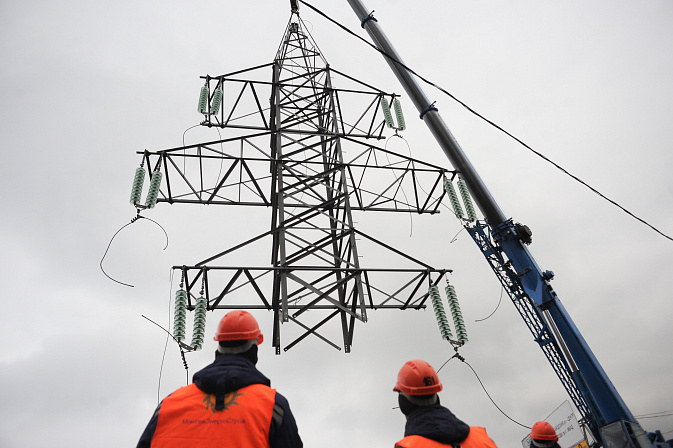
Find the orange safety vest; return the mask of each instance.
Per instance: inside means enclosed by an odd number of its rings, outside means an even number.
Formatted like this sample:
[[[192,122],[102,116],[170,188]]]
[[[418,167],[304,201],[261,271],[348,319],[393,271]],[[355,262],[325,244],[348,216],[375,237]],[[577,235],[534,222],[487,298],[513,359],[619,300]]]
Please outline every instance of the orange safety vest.
[[[225,446],[245,448],[269,447],[269,431],[274,408],[276,390],[260,384],[251,385],[225,395],[224,409],[220,411],[215,410],[215,396],[201,391],[194,383],[179,389],[164,399],[160,407],[157,425],[151,444],[151,448],[202,448],[206,446]]]
[[[481,427],[470,427],[470,431],[467,438],[459,444],[445,444],[417,435],[412,435],[408,436],[396,443],[395,448],[445,448],[449,447],[472,448],[497,448],[496,444],[490,439],[486,432],[485,428]]]

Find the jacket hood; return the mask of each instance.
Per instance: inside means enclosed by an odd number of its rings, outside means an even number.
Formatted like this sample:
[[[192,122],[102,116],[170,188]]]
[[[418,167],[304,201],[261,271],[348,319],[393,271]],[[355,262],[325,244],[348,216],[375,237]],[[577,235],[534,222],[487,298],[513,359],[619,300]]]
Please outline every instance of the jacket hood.
[[[216,409],[221,410],[224,406],[224,396],[228,393],[233,392],[247,386],[254,384],[259,384],[270,386],[270,380],[257,370],[253,363],[249,360],[239,355],[223,354],[218,353],[214,362],[194,374],[193,379],[194,384],[201,390],[206,393],[215,395],[216,399]]]
[[[448,444],[459,443],[465,440],[469,434],[470,428],[467,424],[457,418],[450,410],[439,404],[435,405],[420,407],[412,411],[408,416],[407,422],[405,426],[405,436],[418,435],[441,443]]]

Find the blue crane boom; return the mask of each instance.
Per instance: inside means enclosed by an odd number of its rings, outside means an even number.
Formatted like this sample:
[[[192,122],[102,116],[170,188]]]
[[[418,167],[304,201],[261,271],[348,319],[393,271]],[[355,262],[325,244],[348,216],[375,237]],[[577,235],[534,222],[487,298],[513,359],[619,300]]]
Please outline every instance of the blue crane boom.
[[[650,441],[622,399],[567,312],[550,283],[553,277],[552,271],[542,271],[527,248],[531,234],[528,228],[507,218],[500,208],[436,109],[426,96],[413,75],[407,68],[373,16],[360,0],[347,0],[376,46],[381,52],[445,154],[464,181],[485,219],[466,228],[479,247],[504,287],[580,413],[582,423],[588,427],[595,439],[594,446],[644,448],[670,445]]]

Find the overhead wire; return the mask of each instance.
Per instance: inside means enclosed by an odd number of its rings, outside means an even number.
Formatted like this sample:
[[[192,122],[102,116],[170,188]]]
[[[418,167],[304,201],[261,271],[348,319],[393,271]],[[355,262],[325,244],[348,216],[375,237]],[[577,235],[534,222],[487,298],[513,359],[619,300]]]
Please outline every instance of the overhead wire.
[[[648,415],[634,416],[639,419],[656,418],[671,416],[673,416],[673,411],[663,411],[662,413],[646,414]]]
[[[170,337],[172,336],[170,331],[166,331],[166,340],[164,343],[164,351],[161,356],[161,364],[159,368],[159,379],[157,382],[157,403],[161,403],[161,379],[163,376],[164,368],[164,364],[166,361],[166,353],[168,349],[168,342]],[[168,284],[168,329],[171,330],[171,303],[173,300],[173,275],[175,272],[172,268],[170,272]],[[189,369],[187,369],[187,382],[189,385]],[[186,362],[185,363],[185,367],[187,367]]]
[[[406,139],[402,136],[396,131],[393,135],[387,138],[384,147],[387,151],[388,142],[394,137],[398,137],[406,143],[409,155],[411,157],[411,151],[410,146]],[[385,153],[386,158],[390,167],[393,168],[391,172],[397,183],[399,179],[394,171],[393,164],[388,156],[388,153]],[[412,211],[410,206],[409,210],[410,226],[410,238],[413,234],[413,216]],[[407,196],[401,181],[399,181],[399,187],[408,205],[410,201]]]
[[[185,137],[187,132],[192,129],[198,127],[202,126],[202,124],[197,124],[187,128],[183,133],[182,139],[183,147],[183,172],[186,172],[186,146]],[[215,182],[215,186],[219,183],[220,177],[222,173],[223,165],[224,158],[221,158],[221,162],[217,178]],[[223,155],[225,154],[223,145],[222,140],[222,135],[218,127],[215,127],[218,133],[220,140],[221,151]]]
[[[171,335],[170,331],[168,331],[166,337],[163,350],[159,373],[157,388],[157,402],[160,403],[161,399],[160,397],[161,383],[163,371],[167,350],[169,339]],[[171,269],[169,279],[169,293],[168,310],[168,314],[169,330],[171,329],[170,325],[171,319],[171,309],[173,281],[174,270]]]
[[[179,348],[183,363],[186,370],[187,380],[188,385],[189,383],[189,370],[184,351],[182,345],[178,339],[166,329],[162,326],[151,319],[143,315],[140,315],[145,319],[157,326],[169,335],[177,344]],[[162,369],[163,367],[163,360],[162,362]]]
[[[115,279],[108,275],[103,266],[103,262],[106,257],[108,253],[112,243],[116,236],[126,227],[134,223],[140,219],[145,219],[150,221],[154,223],[161,228],[164,233],[166,237],[166,246],[162,249],[165,250],[168,246],[168,236],[165,229],[157,222],[149,218],[140,215],[140,211],[138,208],[137,214],[131,221],[120,228],[112,237],[105,251],[103,256],[100,261],[99,265],[101,270],[104,274],[107,277],[111,280],[122,285],[130,287],[134,287],[135,286]]]
[[[456,347],[456,353],[450,358],[437,370],[437,375],[441,371],[444,366],[450,361],[455,358],[457,358],[468,366],[475,376],[489,399],[492,403],[506,418],[520,426],[529,429],[533,429],[517,421],[512,418],[506,413],[501,409],[491,396],[487,390],[484,384],[475,370],[465,359],[464,357],[459,354]]]
[[[615,201],[609,198],[592,186],[531,147],[520,139],[502,127],[479,113],[452,94],[440,86],[422,76],[399,60],[366,40],[340,23],[310,4],[303,0],[299,0],[300,2],[340,28],[363,42],[406,70],[417,77],[425,83],[433,87],[448,96],[473,114],[487,123],[505,134],[536,155],[552,165],[559,170],[587,188],[597,195],[623,211],[630,216],[653,230],[670,241],[673,241],[673,237],[667,235],[651,224],[633,213]]]
[[[480,322],[486,320],[495,314],[495,313],[499,307],[502,301],[504,290],[504,288],[501,288],[501,292],[499,300],[497,305],[493,312],[486,317],[481,319],[476,319],[475,322]]]

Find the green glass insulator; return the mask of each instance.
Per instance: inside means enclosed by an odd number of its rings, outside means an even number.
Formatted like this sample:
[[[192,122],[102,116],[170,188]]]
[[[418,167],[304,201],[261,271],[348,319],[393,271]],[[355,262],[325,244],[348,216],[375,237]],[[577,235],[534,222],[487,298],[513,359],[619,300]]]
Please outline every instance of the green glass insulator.
[[[393,102],[393,106],[397,120],[397,125],[398,123],[397,129],[401,131],[405,130],[406,129],[406,125],[402,110],[400,101],[398,99],[394,99]]]
[[[447,194],[451,203],[455,215],[460,219],[464,218],[464,213],[459,200],[458,196],[452,183],[447,177],[444,177],[444,187]]]
[[[221,89],[217,89],[214,91],[210,114],[215,115],[219,113],[219,110],[222,102],[223,96],[223,90]]]
[[[394,127],[394,123],[392,115],[389,104],[386,98],[382,97],[380,102],[382,110],[386,124],[389,128],[393,128]]]
[[[208,108],[209,90],[208,86],[203,86],[201,89],[198,104],[198,112],[204,115],[208,113]]]
[[[435,284],[429,287],[429,293],[435,314],[435,315],[442,338],[448,341],[452,338],[452,333],[444,310],[438,288]]]
[[[158,197],[159,192],[162,179],[162,173],[156,169],[153,173],[151,177],[150,185],[145,203],[146,208],[153,208],[156,204]]]
[[[142,190],[144,182],[145,170],[142,166],[136,169],[131,192],[130,202],[134,205],[139,203],[141,198]]]
[[[467,332],[455,289],[453,285],[447,284],[445,291],[450,310],[453,318],[454,326],[456,330],[458,342],[462,345],[468,341]]]
[[[464,180],[460,179],[458,182],[458,186],[464,203],[468,221],[471,222],[475,221],[477,218],[473,204],[466,184]]]
[[[185,290],[179,289],[176,293],[175,301],[174,320],[174,337],[180,341],[184,339],[185,335],[186,311],[187,298],[187,294]]]

